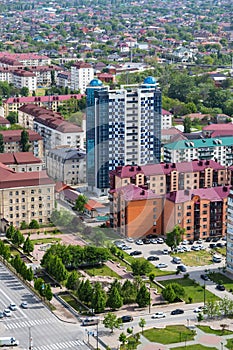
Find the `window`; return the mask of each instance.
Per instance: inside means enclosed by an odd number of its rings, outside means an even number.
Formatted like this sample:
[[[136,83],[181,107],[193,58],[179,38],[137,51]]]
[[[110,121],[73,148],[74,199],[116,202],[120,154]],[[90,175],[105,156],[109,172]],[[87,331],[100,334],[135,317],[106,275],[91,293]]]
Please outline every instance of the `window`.
[[[17,191],[16,190],[15,195],[19,195],[19,191]]]
[[[206,222],[207,220],[207,218],[203,218],[203,222]]]
[[[25,191],[22,191],[22,195],[25,195]]]
[[[191,205],[189,205],[185,208],[188,210],[192,209],[191,208]]]
[[[50,196],[47,196],[47,200],[50,200]]]
[[[13,211],[13,207],[10,207],[9,210],[12,211]]]
[[[10,190],[9,195],[12,196],[13,194],[12,190],[11,192]]]
[[[33,190],[31,190],[31,194],[34,194],[36,192]]]
[[[31,202],[34,202],[34,197],[31,197]]]

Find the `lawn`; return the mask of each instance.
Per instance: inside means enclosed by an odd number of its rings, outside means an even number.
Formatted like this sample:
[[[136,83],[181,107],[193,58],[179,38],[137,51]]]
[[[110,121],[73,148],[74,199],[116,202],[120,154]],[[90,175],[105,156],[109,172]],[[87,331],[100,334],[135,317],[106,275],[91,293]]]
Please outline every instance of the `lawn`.
[[[209,276],[212,281],[216,283],[219,283],[219,281],[223,281],[222,282],[227,290],[229,291],[232,290],[233,292],[233,280],[220,273],[216,272],[212,273],[210,273]]]
[[[47,238],[35,239],[31,239],[32,242],[37,245],[49,243],[58,243],[63,239],[59,238],[51,237],[49,239],[49,237]]]
[[[220,254],[224,256],[226,256],[226,247],[221,247],[223,248],[218,247],[213,250],[214,251],[215,251]]]
[[[181,253],[177,253],[172,256],[175,256],[180,257],[182,261],[182,263],[188,266],[201,266],[208,265],[212,263],[212,255],[211,253],[204,250],[199,250],[201,251],[193,251]]]
[[[227,345],[226,343],[225,347],[231,350],[233,350],[233,338],[227,340]]]
[[[103,266],[92,267],[83,269],[85,272],[91,276],[107,276],[119,279],[121,278],[117,273],[112,270],[107,266],[105,265],[101,265]]]
[[[187,350],[185,349],[192,350],[217,350],[217,348],[215,347],[211,347],[207,346],[209,347],[199,344],[195,344],[193,345],[189,345],[180,347],[176,347],[172,349],[179,350]]]
[[[169,284],[170,283],[178,283],[184,287],[185,291],[185,297],[184,299],[186,303],[189,303],[189,298],[192,298],[192,303],[203,302],[204,302],[204,288],[194,281],[188,278],[180,278],[182,279],[178,279],[163,281],[159,282],[165,286]],[[207,290],[205,290],[206,300],[210,301],[215,300],[219,300],[219,298]]]
[[[182,325],[174,325],[172,326],[168,326],[164,328],[158,329],[154,328],[146,330],[143,332],[143,336],[147,338],[150,342],[154,342],[163,344],[167,344],[178,343],[178,342],[194,340],[195,332]]]
[[[226,330],[226,329],[222,331],[221,329],[212,329],[211,327],[202,325],[197,325],[198,328],[204,332],[210,334],[214,334],[218,336],[223,336],[233,334],[233,331]]]

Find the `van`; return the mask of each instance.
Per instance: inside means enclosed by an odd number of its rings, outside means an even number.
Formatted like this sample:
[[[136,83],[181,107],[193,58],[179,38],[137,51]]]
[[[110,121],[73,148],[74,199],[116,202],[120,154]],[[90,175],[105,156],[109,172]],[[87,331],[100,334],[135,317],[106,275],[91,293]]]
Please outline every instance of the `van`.
[[[182,263],[181,262],[181,258],[179,257],[173,257],[173,258],[172,262],[178,264]]]
[[[216,254],[212,256],[214,257],[212,258],[213,262],[218,263],[220,263],[222,261],[222,257],[219,255]]]
[[[83,326],[96,325],[99,323],[99,319],[95,317],[89,317],[87,318],[86,318],[82,320],[82,324]]]

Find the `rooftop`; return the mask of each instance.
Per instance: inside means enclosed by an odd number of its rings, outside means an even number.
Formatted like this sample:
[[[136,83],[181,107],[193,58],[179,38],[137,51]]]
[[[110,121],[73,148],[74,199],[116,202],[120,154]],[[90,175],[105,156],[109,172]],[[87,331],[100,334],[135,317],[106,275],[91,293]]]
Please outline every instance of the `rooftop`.
[[[192,200],[194,196],[200,197],[200,199],[204,200],[204,199],[208,200],[212,202],[221,201],[225,198],[228,197],[231,187],[232,186],[217,186],[219,187],[206,188],[187,190],[181,190],[174,192],[170,192],[170,193],[166,195],[166,199],[171,201],[175,203],[181,203],[185,202],[190,201]]]
[[[191,148],[198,148],[213,147],[220,146],[218,147],[225,146],[232,146],[233,144],[233,136],[229,137],[221,137],[217,139],[215,138],[206,138],[189,141],[182,140],[180,141],[164,145],[164,148],[172,150],[179,150]]]

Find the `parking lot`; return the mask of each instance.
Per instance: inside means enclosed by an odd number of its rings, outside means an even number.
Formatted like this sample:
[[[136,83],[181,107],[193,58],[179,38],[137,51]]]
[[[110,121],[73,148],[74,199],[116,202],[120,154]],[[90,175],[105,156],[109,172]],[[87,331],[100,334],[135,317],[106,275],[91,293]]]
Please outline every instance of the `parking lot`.
[[[129,254],[134,256],[135,258],[139,257],[143,257],[150,260],[152,264],[156,265],[160,264],[165,264],[168,266],[163,268],[164,270],[175,271],[177,267],[177,264],[173,262],[173,258],[170,253],[171,253],[171,248],[167,246],[165,242],[158,243],[156,239],[150,239],[138,240],[134,241],[131,239],[127,239],[125,240],[120,240],[115,242],[116,246]],[[219,245],[225,246],[225,240],[221,239],[216,242],[208,242],[200,240],[191,244],[188,242],[183,242],[186,244],[180,244],[176,251],[180,255],[181,254],[181,261],[182,259],[182,255],[181,253],[185,252],[190,251],[196,252],[202,250],[211,251],[210,245],[212,247]],[[207,267],[218,267],[223,266],[225,258],[222,258],[222,261],[218,263],[213,263]],[[188,265],[187,270],[189,272],[194,271],[199,269],[198,266],[189,267]],[[152,257],[158,257],[159,259],[153,261]],[[200,269],[203,270],[203,265]],[[139,252],[136,254],[133,252]],[[198,260],[196,264],[198,265]]]

